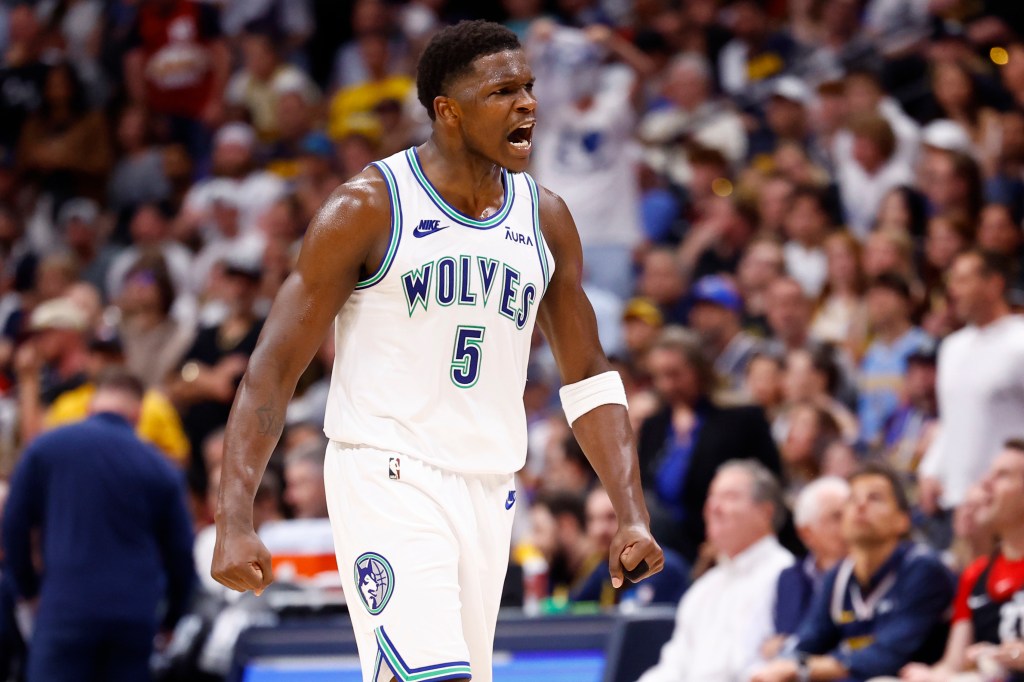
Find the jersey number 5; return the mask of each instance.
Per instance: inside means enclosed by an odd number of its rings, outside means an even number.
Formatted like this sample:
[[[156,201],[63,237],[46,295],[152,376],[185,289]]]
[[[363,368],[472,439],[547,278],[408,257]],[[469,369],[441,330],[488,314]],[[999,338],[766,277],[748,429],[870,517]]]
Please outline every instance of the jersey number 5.
[[[461,325],[457,327],[450,373],[451,379],[455,385],[461,388],[469,388],[475,385],[479,377],[482,360],[482,350],[481,346],[485,336],[485,328],[479,326]]]

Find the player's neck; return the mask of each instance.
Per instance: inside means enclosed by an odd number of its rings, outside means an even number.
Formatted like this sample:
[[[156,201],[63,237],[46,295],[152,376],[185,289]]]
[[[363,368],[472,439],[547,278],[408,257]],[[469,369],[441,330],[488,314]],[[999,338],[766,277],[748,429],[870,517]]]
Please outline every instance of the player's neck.
[[[485,158],[467,152],[464,147],[454,145],[434,135],[416,150],[425,175],[446,202],[462,212],[475,218],[487,217],[483,213],[499,208],[504,195],[504,190],[500,167]]]

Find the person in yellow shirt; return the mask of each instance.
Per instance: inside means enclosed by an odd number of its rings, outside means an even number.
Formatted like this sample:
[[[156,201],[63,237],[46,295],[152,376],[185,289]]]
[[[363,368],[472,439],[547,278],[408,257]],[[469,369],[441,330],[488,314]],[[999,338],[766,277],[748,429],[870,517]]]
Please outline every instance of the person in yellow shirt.
[[[107,340],[95,340],[90,343],[89,350],[88,372],[90,380],[78,387],[60,394],[47,410],[44,416],[44,429],[48,430],[85,419],[89,413],[89,406],[96,389],[94,378],[104,369],[114,366],[124,366],[124,358],[120,342],[116,338]],[[185,466],[190,452],[190,446],[177,411],[165,395],[156,389],[151,388],[145,391],[141,406],[141,413],[136,429],[137,434],[141,439],[154,445],[178,465]]]

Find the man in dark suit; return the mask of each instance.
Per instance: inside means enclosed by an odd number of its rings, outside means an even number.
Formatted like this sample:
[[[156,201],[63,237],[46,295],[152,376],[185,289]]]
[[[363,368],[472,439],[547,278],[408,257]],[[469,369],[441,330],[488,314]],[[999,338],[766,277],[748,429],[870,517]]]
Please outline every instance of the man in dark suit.
[[[15,472],[3,521],[3,544],[10,574],[19,600],[37,603],[29,654],[27,682],[54,682],[94,680],[133,682],[149,679],[149,662],[158,628],[170,629],[184,610],[194,582],[192,524],[186,505],[184,479],[155,448],[139,440],[132,429],[140,411],[143,388],[137,380],[118,369],[99,377],[88,420],[42,434],[28,446]],[[44,573],[33,559],[37,531]]]
[[[648,354],[648,366],[655,387],[665,406],[643,422],[640,430],[638,452],[642,479],[652,519],[652,530],[660,543],[679,552],[691,563],[695,560],[704,537],[703,506],[712,480],[719,466],[726,461],[740,457],[758,460],[778,476],[780,472],[779,455],[763,411],[757,406],[728,407],[717,405],[711,398],[717,381],[712,364],[706,357],[697,336],[682,327],[668,327]]]

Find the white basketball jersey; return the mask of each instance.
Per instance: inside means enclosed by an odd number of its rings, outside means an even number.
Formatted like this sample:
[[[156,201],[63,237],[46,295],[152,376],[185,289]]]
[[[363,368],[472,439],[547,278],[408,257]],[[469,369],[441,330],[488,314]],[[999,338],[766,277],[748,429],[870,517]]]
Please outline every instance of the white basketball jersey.
[[[392,231],[387,253],[377,272],[360,282],[335,321],[336,354],[325,422],[325,434],[333,440],[414,456],[440,468],[467,473],[512,473],[525,462],[527,433],[523,397],[532,334],[538,308],[555,266],[540,230],[537,184],[528,175],[502,171],[505,196],[499,211],[483,221],[470,218],[448,205],[425,177],[414,147],[373,164],[384,176],[391,197]]]

